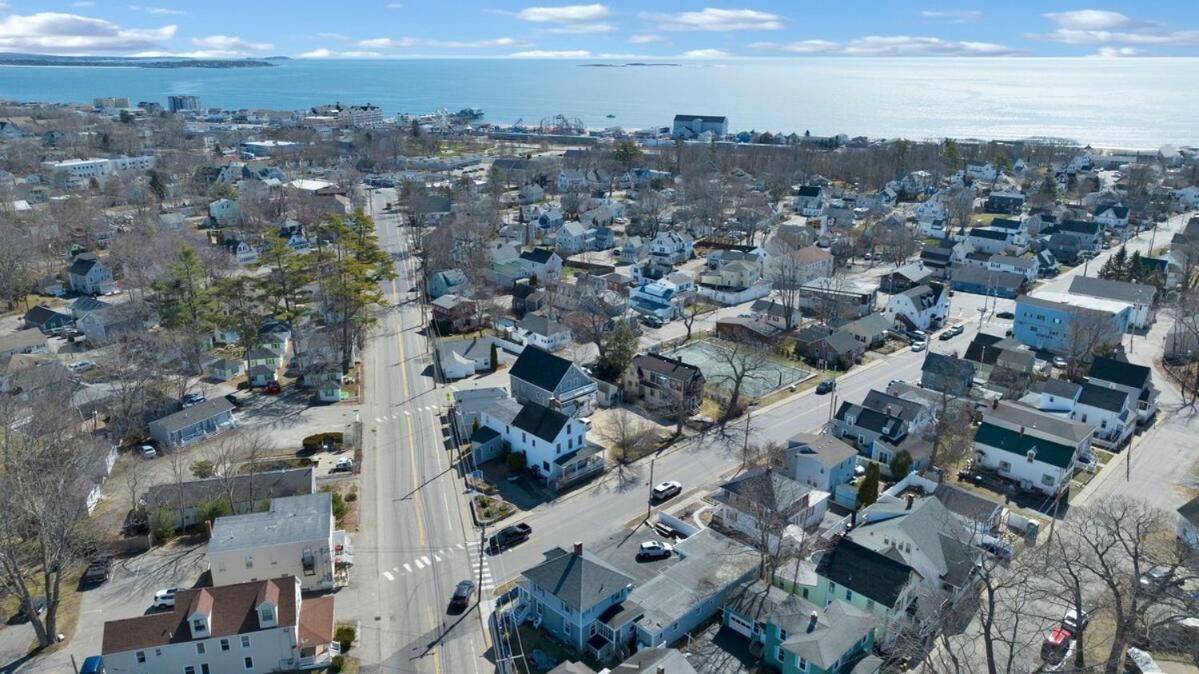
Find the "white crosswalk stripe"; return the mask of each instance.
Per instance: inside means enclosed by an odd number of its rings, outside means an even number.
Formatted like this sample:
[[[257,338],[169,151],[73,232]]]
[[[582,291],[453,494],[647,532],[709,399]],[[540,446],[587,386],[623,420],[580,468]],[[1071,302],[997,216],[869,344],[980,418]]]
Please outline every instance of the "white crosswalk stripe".
[[[395,577],[389,572],[388,571],[384,571],[382,575],[390,582],[394,581]]]
[[[426,565],[432,565],[432,563],[429,558],[428,556],[422,556],[419,561],[423,561]]]
[[[418,569],[423,569],[425,565],[418,559],[413,561],[415,562],[414,563]]]
[[[403,566],[405,570],[409,573],[413,572],[412,571],[412,567],[408,563],[404,563]]]

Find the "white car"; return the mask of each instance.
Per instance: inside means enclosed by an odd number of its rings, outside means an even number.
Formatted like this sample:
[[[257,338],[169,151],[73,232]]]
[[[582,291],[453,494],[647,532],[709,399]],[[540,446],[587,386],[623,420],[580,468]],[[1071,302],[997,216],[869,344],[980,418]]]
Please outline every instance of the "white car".
[[[75,372],[82,372],[95,368],[96,364],[93,360],[80,360],[69,364],[68,368]]]
[[[922,351],[926,349],[928,344],[927,341],[914,341],[911,346],[911,352],[917,352]]]
[[[648,541],[640,544],[637,554],[638,559],[658,559],[670,557],[672,553],[673,549],[671,545],[657,541]]]
[[[155,593],[152,606],[155,608],[170,608],[175,606],[176,598],[179,588],[168,588],[159,590]]]
[[[142,445],[139,450],[141,455],[144,459],[152,459],[157,458],[158,454],[155,448],[149,445]]]
[[[664,481],[653,488],[652,494],[656,500],[663,501],[671,498],[681,493],[682,489],[681,483],[674,481]]]
[[[354,462],[352,458],[348,457],[342,457],[337,460],[332,470],[335,472],[352,472],[354,468]]]
[[[1076,468],[1083,470],[1089,473],[1097,473],[1099,466],[1097,458],[1093,455],[1081,455],[1076,459],[1075,464]]]

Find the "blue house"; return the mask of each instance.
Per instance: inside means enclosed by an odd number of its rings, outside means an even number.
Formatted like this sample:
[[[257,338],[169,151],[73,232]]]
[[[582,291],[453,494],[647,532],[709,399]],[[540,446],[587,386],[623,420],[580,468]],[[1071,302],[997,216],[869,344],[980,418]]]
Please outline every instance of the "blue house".
[[[469,284],[466,275],[459,269],[450,269],[437,272],[430,276],[427,285],[427,292],[430,299],[437,299],[448,294],[467,295],[466,290]]]
[[[1062,293],[1042,293],[1035,297],[1026,295],[1017,298],[1013,332],[1013,336],[1022,343],[1036,350],[1043,350],[1063,356],[1087,359],[1100,347],[1118,344],[1132,321],[1133,308],[1131,304],[1114,300]]]

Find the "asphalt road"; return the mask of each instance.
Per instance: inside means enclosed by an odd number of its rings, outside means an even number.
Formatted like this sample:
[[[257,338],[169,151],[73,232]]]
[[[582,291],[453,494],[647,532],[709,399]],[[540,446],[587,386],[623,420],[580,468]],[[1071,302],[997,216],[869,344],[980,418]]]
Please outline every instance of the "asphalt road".
[[[479,578],[477,547],[460,478],[451,465],[441,430],[446,396],[425,373],[431,366],[429,345],[423,331],[420,306],[411,290],[415,275],[406,252],[409,244],[394,215],[382,214],[382,203],[395,200],[389,192],[371,194],[381,245],[395,257],[398,278],[385,289],[390,309],[384,312],[364,355],[367,393],[361,417],[365,442],[362,476],[360,531],[355,542],[356,563],[350,587],[338,594],[339,616],[357,615],[362,643],[355,649],[365,672],[473,673],[493,670],[483,658],[487,648],[477,608],[458,615],[447,614],[448,602],[457,583],[467,577]],[[484,589],[491,583],[484,568]]]

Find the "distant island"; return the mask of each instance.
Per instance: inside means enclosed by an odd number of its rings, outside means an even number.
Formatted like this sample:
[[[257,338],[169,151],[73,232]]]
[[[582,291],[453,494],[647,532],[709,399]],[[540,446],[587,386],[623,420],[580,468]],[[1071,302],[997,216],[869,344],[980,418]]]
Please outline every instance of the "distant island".
[[[622,64],[602,63],[593,63],[577,64],[581,67],[613,68],[632,67],[655,67],[659,66],[676,67],[682,65],[677,63],[653,62],[631,62]]]
[[[283,60],[287,57],[272,57],[268,59],[194,59],[175,57],[128,57],[106,56],[64,56],[12,53],[2,53],[0,57],[0,66],[53,66],[114,67],[167,68],[243,68],[272,67],[277,65],[270,61]]]

